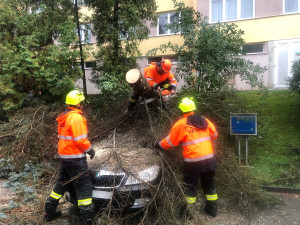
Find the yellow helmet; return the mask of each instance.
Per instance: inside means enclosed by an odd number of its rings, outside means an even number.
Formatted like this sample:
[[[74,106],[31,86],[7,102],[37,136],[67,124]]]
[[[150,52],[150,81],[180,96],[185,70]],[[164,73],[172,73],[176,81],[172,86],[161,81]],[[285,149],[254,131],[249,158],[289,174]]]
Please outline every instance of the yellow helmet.
[[[184,97],[179,105],[179,109],[180,107],[181,111],[185,113],[188,112],[194,111],[196,109],[195,104],[193,100],[193,98],[190,98],[186,97],[185,99]]]
[[[74,90],[72,91],[67,94],[65,103],[69,105],[76,105],[85,99],[85,98],[82,92],[77,90]]]

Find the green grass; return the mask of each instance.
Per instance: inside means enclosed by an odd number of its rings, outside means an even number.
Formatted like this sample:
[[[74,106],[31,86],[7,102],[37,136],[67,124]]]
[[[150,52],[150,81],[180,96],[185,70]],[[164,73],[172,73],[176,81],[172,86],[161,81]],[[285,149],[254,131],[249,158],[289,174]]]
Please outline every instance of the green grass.
[[[257,179],[260,183],[272,185],[296,187],[300,187],[300,177],[299,173],[300,157],[300,103],[298,95],[288,90],[282,90],[278,91],[270,91],[266,92],[256,91],[252,91],[238,92],[238,96],[241,98],[242,106],[248,113],[258,113],[257,119],[258,125],[258,135],[254,137],[249,137],[249,163],[251,166],[251,172]]]

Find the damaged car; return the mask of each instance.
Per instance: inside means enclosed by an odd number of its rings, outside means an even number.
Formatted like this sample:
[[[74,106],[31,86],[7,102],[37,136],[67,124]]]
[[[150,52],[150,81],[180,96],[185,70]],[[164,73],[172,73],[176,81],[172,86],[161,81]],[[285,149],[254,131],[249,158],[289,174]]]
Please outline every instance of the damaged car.
[[[97,154],[93,160],[88,159],[88,162],[91,176],[93,189],[92,195],[93,201],[97,209],[102,209],[107,206],[111,207],[115,210],[124,211],[134,211],[141,210],[149,204],[161,179],[161,171],[158,154],[152,148],[137,148],[125,147],[112,149],[103,145],[93,146]],[[67,194],[67,200],[75,205],[77,205],[76,193],[71,190]]]

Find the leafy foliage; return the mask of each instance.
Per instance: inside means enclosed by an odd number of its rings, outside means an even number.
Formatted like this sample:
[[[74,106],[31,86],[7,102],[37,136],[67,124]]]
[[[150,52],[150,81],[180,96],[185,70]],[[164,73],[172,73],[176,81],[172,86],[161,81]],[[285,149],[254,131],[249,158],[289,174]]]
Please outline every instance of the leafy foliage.
[[[24,0],[20,1],[14,0],[3,0],[0,6],[0,80],[1,87],[0,94],[0,109],[6,112],[20,107],[24,101],[24,97],[28,94],[39,96],[48,101],[58,98],[72,88],[80,73],[79,68],[72,66],[78,55],[75,44],[73,45],[76,36],[74,31],[75,25],[72,15],[73,6],[71,1],[65,0],[56,0],[52,1],[42,0],[36,1]]]
[[[96,57],[98,63],[94,72],[93,81],[96,83],[107,100],[113,100],[122,95],[128,91],[128,86],[125,80],[125,75],[128,70],[137,67],[136,58],[140,53],[138,48],[141,41],[147,38],[149,31],[145,21],[154,19],[154,13],[156,9],[156,5],[154,0],[144,0],[140,1],[132,0],[127,1],[113,0],[87,0],[86,2],[94,11],[92,22],[94,26],[93,32],[96,34],[99,50]]]
[[[243,54],[242,47],[244,40],[242,39],[243,31],[238,29],[237,25],[221,23],[213,24],[208,23],[207,18],[203,18],[201,14],[193,9],[185,6],[183,2],[179,3],[174,0],[174,4],[177,9],[178,14],[180,14],[178,23],[169,24],[169,28],[181,34],[184,40],[182,45],[175,44],[171,42],[164,44],[157,48],[151,50],[146,54],[151,55],[156,55],[157,51],[165,52],[169,49],[175,52],[178,60],[177,74],[185,79],[187,85],[194,88],[199,91],[207,91],[218,90],[227,84],[228,79],[238,74],[242,80],[246,80],[253,87],[263,87],[262,80],[259,75],[263,73],[265,69],[239,56]]]
[[[300,60],[293,62],[292,70],[293,76],[290,81],[290,89],[299,93],[300,95]]]

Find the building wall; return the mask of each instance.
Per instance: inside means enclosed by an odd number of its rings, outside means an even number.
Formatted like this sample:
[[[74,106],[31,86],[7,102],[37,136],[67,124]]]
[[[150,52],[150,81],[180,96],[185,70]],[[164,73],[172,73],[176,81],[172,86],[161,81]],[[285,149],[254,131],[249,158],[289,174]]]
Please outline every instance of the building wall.
[[[197,3],[197,11],[201,13],[203,17],[209,17],[209,16],[210,0],[198,0]]]
[[[281,0],[271,0],[273,1],[267,0],[256,0],[255,9],[255,17],[258,18],[263,17],[267,17],[279,15],[283,14],[283,1]]]
[[[91,82],[92,74],[92,69],[85,69],[85,73],[87,89],[87,94],[99,94],[100,92],[100,91],[96,86],[96,85]],[[84,80],[80,79],[75,83],[75,87],[76,86],[80,88],[83,89],[83,81]]]
[[[165,12],[177,10],[175,8],[172,0],[156,0],[156,3],[158,7],[156,12],[159,13]],[[178,2],[184,2],[185,5],[190,7],[194,7],[193,6],[195,0],[178,0]]]
[[[245,33],[243,37],[246,44],[264,43],[266,47],[265,53],[252,55],[247,55],[246,58],[253,60],[254,63],[259,63],[263,66],[266,66],[268,70],[263,74],[265,85],[271,89],[273,88],[287,86],[282,84],[283,83],[282,79],[285,79],[292,74],[280,74],[278,68],[280,63],[291,65],[291,61],[294,57],[294,53],[292,48],[299,48],[299,44],[295,44],[300,37],[300,29],[296,29],[300,23],[300,12],[297,13],[285,14],[284,9],[284,0],[255,0],[254,14],[254,18],[231,21],[228,23],[234,23],[238,25],[239,29],[243,30]],[[204,16],[210,17],[210,8],[211,0],[197,0],[197,10]],[[278,47],[285,48],[285,47],[276,45],[276,43],[285,42],[286,39],[286,50],[289,57],[288,62],[280,62],[278,54]],[[232,81],[237,89],[245,90],[251,87],[240,80],[239,76],[236,76]],[[281,80],[281,84],[276,83],[276,80]]]
[[[266,67],[267,71],[266,70],[262,76],[263,80],[263,81],[266,86],[268,86],[268,65],[269,61],[268,54],[266,51],[266,53],[256,54],[251,54],[244,56],[244,58],[251,61],[255,64],[258,64],[263,67]],[[238,76],[235,76],[234,81],[233,83],[235,88],[239,90],[247,90],[251,89],[251,86],[244,81],[241,80],[240,76],[236,75]],[[256,88],[253,89],[257,89],[257,86]]]
[[[263,79],[267,87],[274,88],[276,69],[276,43],[281,40],[295,40],[300,38],[300,29],[298,29],[300,22],[300,13],[285,14],[283,8],[284,7],[283,0],[255,0],[254,18],[233,21],[239,28],[245,32],[243,37],[246,44],[262,43],[265,45],[265,49],[263,53],[247,55],[244,57],[268,69],[263,75]],[[182,44],[184,39],[179,35],[158,35],[158,30],[157,25],[151,26],[151,22],[148,21],[147,24],[150,30],[148,39],[141,42],[139,50],[142,52],[142,59],[138,60],[142,72],[147,65],[147,52],[152,49],[158,47],[162,44],[166,44],[170,41],[174,43]],[[210,6],[211,0],[182,0],[186,5],[192,7],[200,12],[204,16],[210,17]],[[175,10],[172,0],[156,0],[158,6],[157,13],[165,13],[174,12]],[[250,86],[248,85],[237,76],[231,80],[237,89],[244,90],[250,89]],[[174,55],[172,51],[162,52],[158,51],[156,56],[166,57]],[[97,41],[92,36],[92,42],[94,43]],[[87,77],[89,77],[91,72],[87,71]],[[87,10],[85,13],[91,14],[91,11]],[[95,92],[93,87],[91,87],[91,92]],[[86,6],[82,8],[86,11]],[[176,64],[172,66],[175,68]]]
[[[300,14],[288,14],[288,15],[268,17],[264,18],[244,20],[245,21],[239,21],[235,22],[241,30],[245,31],[244,38],[246,43],[260,42],[267,41],[286,39],[291,39],[300,37],[300,29],[296,29],[300,23]]]

